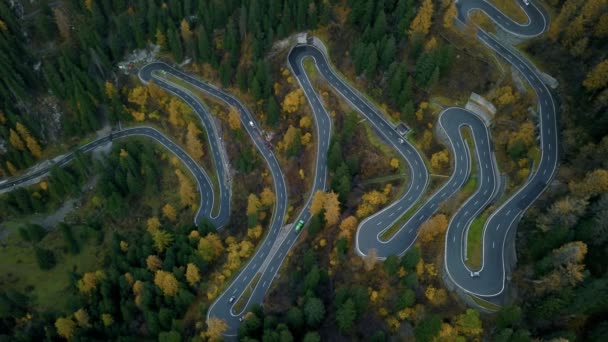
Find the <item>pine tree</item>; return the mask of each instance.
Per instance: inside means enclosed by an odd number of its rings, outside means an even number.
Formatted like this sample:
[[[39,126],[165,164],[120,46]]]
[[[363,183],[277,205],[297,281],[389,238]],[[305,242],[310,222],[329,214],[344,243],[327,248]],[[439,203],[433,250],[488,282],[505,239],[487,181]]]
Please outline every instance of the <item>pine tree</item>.
[[[268,98],[267,107],[267,118],[266,123],[271,126],[275,126],[278,121],[280,116],[280,109],[273,95]]]

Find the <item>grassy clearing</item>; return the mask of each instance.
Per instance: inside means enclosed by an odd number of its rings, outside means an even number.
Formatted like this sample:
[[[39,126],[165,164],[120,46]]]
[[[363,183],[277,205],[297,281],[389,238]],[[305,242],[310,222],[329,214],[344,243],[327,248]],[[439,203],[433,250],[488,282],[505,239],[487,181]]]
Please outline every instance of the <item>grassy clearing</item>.
[[[361,185],[368,185],[372,184],[389,182],[394,181],[401,180],[401,179],[406,177],[408,175],[404,173],[398,173],[400,174],[396,174],[378,177],[361,182]]]
[[[489,302],[485,300],[469,294],[469,296],[476,304],[485,309],[493,312],[498,311],[502,308],[501,307],[493,303]]]
[[[316,80],[318,76],[317,68],[316,67],[312,58],[305,58],[303,62],[304,69],[311,81]]]
[[[68,272],[83,272],[96,270],[100,265],[100,247],[94,245],[90,239],[80,240],[81,253],[74,255],[61,252],[64,246],[64,241],[59,231],[50,231],[43,240],[37,244],[41,247],[54,251],[57,262],[56,266],[50,270],[41,270],[36,261],[33,246],[29,243],[24,242],[19,235],[17,230],[21,223],[15,222],[7,222],[2,225],[7,231],[8,236],[2,240],[2,246],[0,246],[0,283],[3,288],[13,288],[26,293],[32,297],[35,307],[44,310],[63,310],[68,303],[56,300],[68,293],[69,279]],[[73,227],[75,235],[82,233],[81,227]]]
[[[483,228],[488,217],[487,213],[484,213],[479,216],[473,220],[469,228],[467,236],[467,258],[466,263],[469,267],[477,269],[481,267],[482,257],[483,257],[482,252]]]
[[[239,299],[235,304],[234,307],[234,311],[239,313],[245,309],[245,306],[249,300],[250,297],[261,276],[261,273],[257,273],[253,278],[249,285],[245,290],[242,295]]]

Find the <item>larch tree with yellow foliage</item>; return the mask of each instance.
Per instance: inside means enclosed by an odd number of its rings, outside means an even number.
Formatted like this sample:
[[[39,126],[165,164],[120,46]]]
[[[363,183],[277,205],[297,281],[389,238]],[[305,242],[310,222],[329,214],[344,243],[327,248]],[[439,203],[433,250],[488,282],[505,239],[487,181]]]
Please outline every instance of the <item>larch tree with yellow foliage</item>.
[[[174,222],[175,222],[177,218],[175,209],[171,204],[167,203],[162,209],[163,214],[169,221]]]
[[[447,228],[448,224],[447,217],[443,214],[438,214],[423,223],[420,228],[419,233],[419,237],[420,241],[424,243],[428,243],[434,240],[438,236],[444,233]]]
[[[161,228],[161,224],[159,219],[156,217],[152,217],[147,220],[147,231],[151,234],[157,231]]]
[[[179,284],[177,280],[173,274],[165,271],[159,270],[155,274],[154,282],[156,286],[160,288],[164,295],[170,297],[174,296],[177,292],[179,288]]]
[[[271,206],[275,203],[276,199],[275,195],[271,189],[267,187],[265,187],[260,195],[260,200],[262,205],[266,207],[270,207]]]
[[[74,313],[74,317],[79,327],[86,328],[90,326],[90,320],[89,316],[87,312],[84,308],[81,308]]]
[[[318,215],[324,207],[325,201],[325,194],[323,191],[319,190],[313,195],[312,201],[310,207],[310,211],[311,215]]]
[[[214,342],[223,340],[223,333],[228,329],[228,325],[225,321],[214,317],[207,320],[207,331],[201,334],[209,340]]]
[[[212,233],[203,237],[199,240],[198,249],[197,247],[198,252],[205,261],[210,262],[221,256],[224,250],[224,247],[220,239],[217,234]]]
[[[186,274],[186,279],[189,285],[191,286],[195,286],[200,280],[200,273],[198,268],[195,264],[191,263],[187,263]]]
[[[179,169],[175,169],[175,173],[178,179],[179,185],[179,192],[180,198],[182,205],[186,206],[190,206],[194,207],[196,203],[195,204],[196,196],[196,192],[194,191],[194,187],[192,183],[188,177]]]
[[[306,102],[302,88],[297,88],[286,95],[281,105],[283,111],[289,113],[293,113],[297,111],[301,105],[302,105]]]
[[[457,15],[457,11],[456,4],[454,0],[452,0],[448,6],[444,14],[443,21],[443,27],[448,29],[453,27],[454,25],[454,21]]]
[[[396,158],[391,158],[390,162],[390,166],[394,169],[392,170],[398,170],[400,165],[399,160]]]
[[[103,273],[99,271],[97,272],[85,272],[82,277],[77,283],[77,287],[79,288],[80,292],[87,295],[92,293],[92,291],[96,289],[98,284],[104,278],[102,277]]]
[[[11,145],[12,146],[16,149],[22,151],[26,150],[25,149],[25,145],[23,141],[17,132],[11,128],[9,131],[9,141]]]
[[[161,259],[158,256],[154,255],[149,255],[146,259],[146,264],[149,271],[155,272],[161,268],[163,264]]]
[[[42,154],[40,146],[36,139],[32,136],[27,128],[22,124],[18,122],[16,125],[16,128],[20,135],[25,141],[27,147],[31,154],[36,158],[40,158]]]
[[[230,107],[228,114],[228,121],[229,127],[233,130],[237,130],[239,129],[241,125],[240,116],[236,108],[234,107]]]
[[[410,37],[414,37],[418,35],[425,36],[429,31],[432,24],[432,19],[434,8],[432,0],[424,0],[421,7],[420,7],[416,16],[412,22],[410,26],[409,33]]]
[[[340,230],[340,237],[345,237],[350,240],[358,224],[358,221],[356,217],[351,215],[342,220],[342,221],[339,226]]]
[[[305,115],[300,119],[299,123],[299,127],[303,129],[305,129],[311,127],[312,121],[310,116],[309,115]]]
[[[131,90],[128,95],[128,100],[130,103],[137,104],[140,108],[141,109],[145,108],[145,106],[147,102],[148,96],[148,92],[147,87],[141,86],[137,86],[132,89]]]
[[[186,148],[190,156],[196,160],[200,160],[204,154],[203,149],[203,145],[199,137],[201,132],[198,128],[193,122],[189,122],[187,126],[186,143]]]
[[[246,211],[248,216],[257,215],[259,209],[261,205],[261,202],[258,197],[254,194],[250,194],[248,197],[247,211]]]
[[[173,236],[168,232],[163,230],[159,230],[152,234],[152,237],[154,244],[155,249],[160,253],[164,252],[168,247],[170,247],[173,242]]]
[[[605,59],[594,67],[593,69],[588,72],[584,81],[583,82],[584,87],[588,90],[592,91],[604,88],[608,83],[608,59]]]
[[[57,333],[62,337],[68,340],[72,338],[74,335],[76,327],[76,323],[71,319],[69,318],[59,317],[55,322],[55,326],[57,330]]]
[[[338,223],[340,215],[340,203],[338,199],[338,194],[331,192],[325,194],[325,198],[324,202],[323,207],[325,211],[325,219],[327,226],[332,226]]]
[[[441,171],[448,165],[449,161],[449,156],[448,152],[445,148],[444,150],[432,154],[431,159],[431,167],[434,172],[438,172]]]

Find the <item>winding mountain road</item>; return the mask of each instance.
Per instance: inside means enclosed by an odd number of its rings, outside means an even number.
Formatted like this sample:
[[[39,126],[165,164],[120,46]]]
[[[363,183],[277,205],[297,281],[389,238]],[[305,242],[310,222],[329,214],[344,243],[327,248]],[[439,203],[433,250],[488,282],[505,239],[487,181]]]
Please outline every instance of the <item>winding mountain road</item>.
[[[445,272],[454,285],[466,292],[479,297],[497,297],[504,293],[508,270],[505,264],[505,247],[523,214],[545,189],[555,175],[558,164],[558,129],[554,99],[534,65],[514,49],[500,41],[493,35],[478,29],[477,36],[479,41],[518,71],[536,92],[541,155],[540,162],[534,166],[526,183],[500,205],[486,220],[483,232],[483,263],[481,269],[472,269],[466,265],[466,243],[469,226],[496,198],[500,182],[489,130],[477,115],[462,108],[454,107],[444,109],[439,115],[439,125],[450,145],[454,172],[441,187],[424,199],[430,179],[423,157],[412,144],[401,136],[379,110],[335,71],[320,46],[306,43],[295,45],[288,54],[287,64],[303,91],[312,110],[315,123],[317,152],[313,182],[302,209],[293,222],[309,220],[312,194],[327,187],[327,173],[326,158],[332,131],[331,119],[303,67],[303,60],[311,59],[320,75],[341,97],[371,124],[387,143],[399,153],[407,163],[410,181],[404,194],[385,208],[362,221],[357,230],[355,240],[356,252],[363,256],[374,250],[379,259],[403,254],[414,244],[421,225],[436,213],[441,203],[456,194],[472,176],[477,177],[477,187],[450,220],[445,239]],[[226,154],[213,120],[199,98],[182,86],[171,81],[168,74],[237,110],[243,127],[264,159],[273,179],[276,200],[270,225],[265,236],[253,256],[208,310],[208,317],[220,318],[228,324],[227,336],[235,336],[239,322],[249,304],[262,302],[282,263],[300,234],[284,222],[287,208],[287,192],[285,180],[276,157],[264,140],[260,127],[247,107],[230,94],[162,62],[153,62],[141,68],[138,75],[144,83],[154,80],[160,87],[181,98],[193,108],[205,127],[212,152],[220,193],[216,196],[210,178],[183,149],[155,129],[148,127],[135,127],[119,131],[80,147],[78,151],[87,152],[114,139],[136,135],[149,137],[160,143],[179,158],[196,178],[202,201],[194,222],[206,218],[218,227],[228,223],[230,211],[230,183]],[[527,24],[514,22],[491,4],[482,0],[459,0],[457,20],[463,23],[472,11],[483,11],[505,32],[521,39],[536,37],[548,28],[548,17],[543,8],[533,3],[527,6],[520,0],[516,0],[529,18]],[[50,166],[0,184],[0,189],[7,189],[40,177],[50,171]],[[63,166],[75,158],[74,152],[57,161],[54,165]],[[463,136],[463,128],[470,132],[474,148],[470,150]],[[394,234],[385,241],[381,235],[390,228],[396,228]],[[244,295],[248,298],[239,311],[234,307]],[[216,197],[219,201],[217,213],[212,213]],[[402,220],[406,212],[412,215]]]
[[[200,195],[200,204],[194,219],[195,225],[203,219],[212,220],[213,198],[210,199],[206,194],[213,194],[213,188],[207,174],[185,150],[176,143],[155,128],[146,126],[138,126],[112,132],[107,136],[95,140],[80,147],[74,151],[53,161],[48,165],[27,174],[23,176],[8,180],[4,183],[0,185],[0,190],[6,190],[24,185],[32,181],[45,176],[50,172],[53,167],[63,167],[67,165],[76,158],[77,153],[88,153],[113,141],[118,139],[136,136],[150,138],[163,146],[170,152],[176,156],[185,165],[195,178],[197,185],[197,190]]]

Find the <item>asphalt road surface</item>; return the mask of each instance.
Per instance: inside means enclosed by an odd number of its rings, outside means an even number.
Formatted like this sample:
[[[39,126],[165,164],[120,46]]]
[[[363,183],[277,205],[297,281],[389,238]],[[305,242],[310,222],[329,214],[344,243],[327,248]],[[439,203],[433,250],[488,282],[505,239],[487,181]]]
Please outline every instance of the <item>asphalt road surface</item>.
[[[241,295],[245,293],[250,284],[263,265],[264,273],[258,280],[259,287],[267,289],[277,271],[281,260],[286,256],[285,251],[277,251],[272,247],[279,236],[284,221],[287,205],[287,197],[285,181],[277,159],[272,150],[267,146],[258,123],[247,107],[231,95],[199,79],[161,62],[154,62],[143,67],[139,73],[141,80],[148,80],[153,77],[159,81],[165,79],[168,74],[190,84],[199,90],[237,109],[243,127],[249,135],[258,151],[264,159],[273,179],[276,201],[269,229],[265,237],[250,260],[240,271],[230,284],[211,306],[208,312],[208,317],[214,317],[222,319],[228,324],[229,328],[226,332],[227,336],[235,335],[239,322],[244,312],[233,312],[233,308]],[[249,303],[261,303],[265,293],[255,288],[251,293]],[[284,244],[294,244],[296,235],[292,231],[284,240]],[[182,89],[173,89],[181,97],[185,97],[189,94]],[[265,262],[272,252],[271,264]],[[217,172],[221,172],[219,167]]]
[[[532,63],[511,47],[504,45],[493,36],[478,29],[478,39],[517,70],[526,80],[537,95],[537,106],[541,157],[539,165],[535,165],[526,183],[521,187],[494,212],[489,217],[484,227],[483,238],[483,262],[480,270],[471,270],[464,262],[464,244],[451,244],[448,236],[446,240],[445,266],[448,275],[454,283],[464,291],[480,297],[492,297],[501,295],[505,288],[507,273],[505,262],[505,248],[509,231],[516,228],[519,221],[524,213],[546,188],[556,173],[558,165],[558,132],[555,102],[548,88],[542,81],[540,73]],[[518,36],[534,37],[544,32],[548,26],[548,17],[542,8],[531,2],[529,6],[521,5],[530,19],[530,25],[517,25],[513,22],[507,24],[503,15],[485,7],[483,10],[504,30]],[[454,223],[465,223],[466,218],[455,216],[448,227],[448,235],[453,233]],[[460,1],[461,6],[468,5],[469,0]],[[470,276],[473,271],[478,272],[478,276]],[[471,3],[478,3],[472,0]]]
[[[103,146],[114,140],[134,136],[140,136],[150,138],[161,144],[170,152],[180,159],[192,174],[197,182],[197,191],[201,194],[199,208],[195,216],[195,223],[199,222],[203,219],[211,219],[211,213],[213,206],[213,199],[205,194],[213,194],[212,186],[207,174],[181,147],[163,134],[154,128],[145,126],[139,126],[111,132],[110,135],[97,139],[80,147],[73,152],[68,154],[44,167],[20,177],[7,180],[7,182],[0,185],[0,190],[15,188],[35,179],[42,177],[48,174],[53,167],[64,167],[77,157],[77,153],[88,153],[99,147]]]
[[[214,209],[214,202],[217,198],[220,201],[216,208],[217,213],[210,212],[205,211],[205,217],[217,228],[222,227],[228,223],[230,216],[231,183],[228,177],[228,171],[225,148],[219,136],[212,116],[198,97],[179,85],[169,81],[162,77],[160,70],[154,69],[153,65],[149,64],[140,69],[138,75],[141,81],[147,84],[151,80],[161,88],[178,97],[192,108],[199,118],[205,128],[215,167],[217,176],[217,185],[219,188],[219,196],[215,195],[214,187],[211,187],[211,192],[203,192],[201,197],[205,198],[205,206],[211,201],[211,208]],[[155,73],[154,71],[159,71],[159,73]]]
[[[355,109],[374,126],[376,130],[407,162],[410,182],[404,194],[390,205],[361,222],[356,234],[355,247],[359,255],[366,255],[373,249],[381,259],[393,254],[402,255],[415,242],[420,226],[434,214],[441,203],[458,192],[470,177],[477,177],[477,188],[453,216],[449,224],[445,241],[445,269],[454,284],[466,292],[482,297],[494,297],[503,293],[506,281],[505,246],[509,231],[516,226],[524,212],[544,190],[556,172],[558,164],[558,136],[555,104],[551,94],[533,64],[511,47],[505,45],[486,32],[478,30],[478,40],[520,72],[538,96],[539,127],[541,156],[540,163],[534,167],[527,182],[499,207],[486,221],[483,234],[483,266],[477,271],[466,266],[466,236],[471,222],[495,199],[498,188],[498,173],[488,129],[480,118],[465,109],[454,107],[445,109],[440,115],[439,123],[449,142],[455,170],[448,180],[423,203],[419,203],[427,189],[429,175],[421,155],[412,144],[397,133],[392,125],[376,107],[335,72],[324,53],[314,45],[300,44],[293,47],[288,56],[288,65],[305,94],[314,116],[318,143],[314,179],[305,204],[294,222],[310,220],[309,207],[314,191],[326,189],[326,156],[333,127],[321,99],[314,90],[302,65],[303,60],[311,58],[321,76]],[[223,319],[228,323],[227,336],[234,336],[244,311],[234,312],[234,306],[243,294],[249,293],[249,301],[243,306],[262,302],[284,259],[299,235],[291,226],[283,226],[287,204],[287,195],[284,177],[275,156],[264,140],[259,126],[250,111],[233,96],[201,80],[161,62],[154,62],[143,67],[138,74],[144,83],[154,79],[158,85],[186,101],[200,117],[207,131],[220,184],[220,211],[213,217],[213,188],[206,173],[178,146],[152,128],[141,127],[120,131],[79,148],[84,153],[115,138],[132,135],[141,135],[153,138],[179,157],[195,176],[201,196],[201,205],[196,219],[206,218],[221,225],[229,219],[230,189],[224,150],[211,118],[198,98],[166,77],[170,74],[238,110],[242,125],[263,157],[272,175],[277,199],[268,232],[251,259],[209,309],[208,316]],[[458,19],[463,22],[472,11],[480,9],[505,31],[521,38],[534,37],[543,33],[548,26],[548,17],[542,8],[533,3],[527,6],[517,0],[529,19],[527,23],[515,23],[489,3],[479,0],[460,0],[457,5]],[[0,189],[12,187],[49,172],[48,167],[0,185]],[[391,227],[408,211],[413,212],[386,242],[381,237],[382,233]],[[474,147],[471,152],[462,136],[463,128],[470,131]],[[73,153],[55,163],[60,167],[73,159]],[[472,164],[476,174],[471,174]]]

